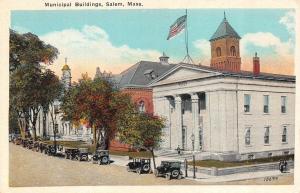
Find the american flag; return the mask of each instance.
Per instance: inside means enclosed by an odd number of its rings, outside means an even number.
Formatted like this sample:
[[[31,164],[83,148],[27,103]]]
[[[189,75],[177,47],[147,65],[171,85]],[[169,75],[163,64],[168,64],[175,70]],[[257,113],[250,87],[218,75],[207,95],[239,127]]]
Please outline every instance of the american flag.
[[[168,40],[173,37],[180,33],[184,28],[185,30],[186,22],[187,15],[184,15],[180,17],[175,21],[175,23],[170,26],[169,34],[167,38],[167,40]]]

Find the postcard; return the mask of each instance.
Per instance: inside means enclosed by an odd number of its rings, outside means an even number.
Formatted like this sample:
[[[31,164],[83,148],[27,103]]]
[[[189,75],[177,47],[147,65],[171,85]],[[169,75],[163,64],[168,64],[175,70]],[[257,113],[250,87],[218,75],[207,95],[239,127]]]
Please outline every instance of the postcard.
[[[299,103],[297,99],[299,88],[296,77],[299,73],[299,42],[297,38],[299,22],[299,3],[295,1],[232,1],[228,0],[208,1],[169,0],[161,1],[118,1],[32,0],[23,2],[14,0],[1,2],[1,68],[1,155],[1,192],[166,192],[299,192],[299,126]]]

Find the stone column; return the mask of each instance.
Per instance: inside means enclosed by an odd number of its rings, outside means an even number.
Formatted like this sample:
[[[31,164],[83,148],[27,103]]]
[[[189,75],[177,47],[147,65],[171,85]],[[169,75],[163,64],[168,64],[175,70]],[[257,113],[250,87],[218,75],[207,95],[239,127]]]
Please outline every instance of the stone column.
[[[168,97],[165,97],[165,107],[166,111],[167,119],[166,123],[169,129],[168,137],[169,143],[169,148],[172,149],[172,133],[173,135],[172,131],[171,112],[171,107],[170,100],[172,100]]]
[[[178,135],[177,133],[178,139],[178,144],[180,148],[184,148],[182,146],[182,100],[180,96],[181,95],[176,95],[175,98],[175,104],[176,118],[177,118],[176,122],[176,126],[178,130],[177,129]]]
[[[193,125],[193,132],[195,137],[194,146],[194,150],[196,151],[200,150],[199,139],[199,108],[198,102],[199,104],[199,98],[197,93],[192,93],[191,95],[192,105],[192,109]]]

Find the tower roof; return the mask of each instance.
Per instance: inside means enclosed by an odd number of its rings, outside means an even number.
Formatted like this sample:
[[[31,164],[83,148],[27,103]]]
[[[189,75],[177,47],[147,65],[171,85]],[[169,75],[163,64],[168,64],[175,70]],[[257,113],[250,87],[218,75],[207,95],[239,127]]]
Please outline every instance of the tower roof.
[[[233,37],[238,39],[242,39],[241,38],[238,34],[229,23],[226,18],[224,14],[224,18],[223,20],[219,26],[216,31],[210,39],[210,41],[216,40],[219,39],[226,37]]]
[[[65,64],[62,69],[63,71],[66,70],[70,70],[69,66],[66,64]]]
[[[67,58],[65,58],[65,64],[62,69],[62,71],[70,70],[69,66],[67,64]]]

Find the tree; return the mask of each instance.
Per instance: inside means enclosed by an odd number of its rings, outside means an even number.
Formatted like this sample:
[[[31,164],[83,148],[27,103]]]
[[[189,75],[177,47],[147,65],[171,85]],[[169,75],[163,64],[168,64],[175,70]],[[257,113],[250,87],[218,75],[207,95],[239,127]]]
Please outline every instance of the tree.
[[[104,149],[108,149],[110,140],[114,137],[116,130],[117,123],[127,110],[133,106],[128,95],[123,94],[113,88],[111,84],[107,81],[101,78],[97,78],[93,80],[89,78],[87,74],[84,74],[77,84],[74,84],[73,86],[64,96],[61,108],[64,114],[64,120],[71,120],[78,124],[80,120],[85,120],[90,127],[92,128],[93,132],[93,142],[96,148],[100,146]]]
[[[151,152],[153,160],[154,168],[156,168],[154,149],[160,146],[162,134],[162,129],[164,126],[164,119],[159,117],[144,113],[133,113],[135,114],[130,114],[126,116],[127,121],[122,121],[128,123],[126,124],[119,125],[118,134],[120,141],[133,146],[138,149],[145,149]]]
[[[20,34],[15,31],[10,29],[9,49],[10,49],[9,55],[10,71],[13,71],[17,68],[22,65],[38,65],[41,63],[48,64],[52,64],[53,62],[57,57],[59,53],[58,49],[49,44],[47,44],[42,41],[34,34],[30,33]]]
[[[52,64],[59,54],[58,50],[54,47],[41,41],[37,36],[31,33],[20,34],[10,29],[10,101],[10,111],[15,111],[18,117],[18,124],[20,128],[20,132],[23,138],[25,137],[25,133],[28,129],[31,122],[34,140],[36,137],[36,131],[35,127],[37,119],[37,116],[42,106],[49,102],[48,94],[57,94],[57,92],[49,89],[53,89],[53,84],[48,85],[47,79],[49,79],[49,75],[57,80],[59,79],[53,73],[48,70],[44,71],[45,69],[42,63],[47,64]]]

